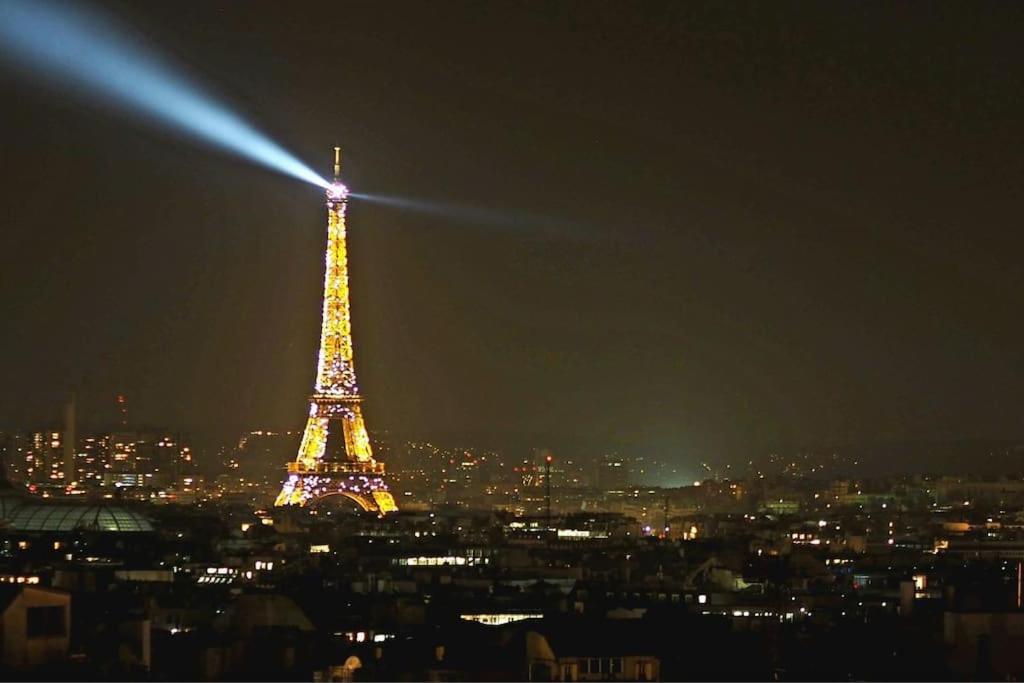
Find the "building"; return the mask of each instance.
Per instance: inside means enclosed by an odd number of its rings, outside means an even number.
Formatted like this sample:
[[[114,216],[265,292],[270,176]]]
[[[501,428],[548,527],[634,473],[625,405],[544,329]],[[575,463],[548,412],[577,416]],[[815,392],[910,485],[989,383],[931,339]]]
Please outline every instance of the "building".
[[[171,485],[182,475],[192,471],[192,452],[182,435],[162,430],[132,432],[116,432],[109,435],[107,463],[104,469],[103,484],[109,486],[134,487],[139,486],[166,487]]]
[[[99,435],[91,435],[80,439],[76,451],[76,481],[87,486],[101,484],[108,466],[110,439],[110,434],[101,434]]]
[[[17,431],[7,435],[6,464],[7,473],[12,481],[35,484],[46,484],[63,479],[64,452],[63,445],[64,438],[63,431],[57,428],[35,431]]]
[[[570,628],[553,628],[533,630],[526,633],[527,670],[531,681],[654,681],[660,679],[660,659],[653,653],[653,648],[638,637],[636,625],[611,621],[598,624],[577,623]]]
[[[69,594],[59,590],[25,585],[2,585],[0,589],[0,623],[2,627],[2,665],[5,670],[11,672],[29,672],[61,667],[68,659],[70,638],[71,600]]]
[[[951,672],[958,678],[976,680],[1017,680],[1024,672],[1024,663],[1020,655],[1024,646],[1024,612],[1002,610],[998,611],[947,611],[944,615],[944,640],[948,648],[948,664]]]

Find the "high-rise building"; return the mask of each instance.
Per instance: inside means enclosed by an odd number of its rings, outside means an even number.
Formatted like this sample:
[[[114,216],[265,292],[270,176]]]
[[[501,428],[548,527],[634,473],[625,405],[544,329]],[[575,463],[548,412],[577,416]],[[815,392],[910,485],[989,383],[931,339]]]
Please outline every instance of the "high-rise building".
[[[192,468],[192,452],[182,436],[173,432],[161,430],[136,432],[116,432],[109,435],[106,460],[103,478],[104,485],[167,487],[175,482],[180,476],[190,473]]]
[[[62,430],[55,429],[33,433],[32,437],[33,451],[37,466],[34,471],[33,483],[56,483],[63,480],[63,469],[64,455]]]
[[[79,439],[76,451],[76,473],[77,481],[87,486],[102,484],[104,473],[110,467],[108,462],[111,437],[108,433],[98,435],[90,435]]]
[[[65,407],[64,417],[63,448],[62,478],[67,484],[76,481],[76,447],[77,443],[76,432],[76,411],[75,398],[73,394]]]

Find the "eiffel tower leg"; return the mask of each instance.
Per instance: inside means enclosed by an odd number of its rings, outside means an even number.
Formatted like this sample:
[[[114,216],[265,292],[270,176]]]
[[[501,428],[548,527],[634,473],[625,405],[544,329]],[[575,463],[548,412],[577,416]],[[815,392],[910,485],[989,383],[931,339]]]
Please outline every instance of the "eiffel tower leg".
[[[317,465],[322,459],[326,448],[329,420],[316,415],[317,407],[315,403],[311,407],[311,414],[307,421],[296,462],[288,464],[289,472],[275,501],[274,506],[296,505],[304,506],[309,500],[306,477],[301,473],[305,471],[315,471]]]

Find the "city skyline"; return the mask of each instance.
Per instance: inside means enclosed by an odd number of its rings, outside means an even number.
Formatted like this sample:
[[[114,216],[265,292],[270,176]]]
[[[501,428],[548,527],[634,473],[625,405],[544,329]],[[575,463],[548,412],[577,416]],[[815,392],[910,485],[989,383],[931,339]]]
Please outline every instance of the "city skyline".
[[[72,681],[590,681],[1019,680],[1024,678],[1024,325],[1018,312],[1024,273],[1015,187],[1024,179],[1023,5],[1004,3],[723,2],[702,0],[494,0],[195,3],[115,0],[0,0],[0,87],[4,91],[0,284],[0,679]]]
[[[1006,35],[1020,10],[1007,5],[983,14],[945,4],[941,10],[844,5],[805,8],[800,16],[765,8],[730,15],[703,5],[652,4],[642,9],[497,5],[478,15],[457,3],[430,12],[409,6],[408,25],[384,21],[378,8],[350,5],[344,26],[324,25],[313,12],[276,23],[274,4],[220,7],[112,3],[107,6],[264,123],[319,170],[327,171],[324,144],[345,144],[353,190],[423,200],[434,212],[355,200],[352,206],[356,328],[369,414],[387,431],[493,442],[519,439],[543,447],[592,438],[685,458],[739,459],[770,444],[1020,438],[1022,335],[1014,293],[1020,274],[1011,187],[1022,172],[1012,129],[1022,100],[996,65],[1014,68]],[[92,98],[61,94],[7,69],[2,80],[11,93],[5,184],[14,198],[2,239],[0,313],[9,326],[0,412],[14,425],[43,421],[72,389],[101,422],[114,394],[132,396],[141,422],[178,425],[205,440],[223,439],[254,424],[298,425],[316,345],[319,230],[317,191],[144,125]],[[521,35],[532,36],[528,55],[512,49]]]

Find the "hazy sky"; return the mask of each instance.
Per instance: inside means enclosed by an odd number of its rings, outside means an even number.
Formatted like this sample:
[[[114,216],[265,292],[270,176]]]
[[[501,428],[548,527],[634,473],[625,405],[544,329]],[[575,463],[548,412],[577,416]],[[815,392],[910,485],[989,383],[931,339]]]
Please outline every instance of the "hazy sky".
[[[369,426],[409,435],[517,445],[622,444],[685,461],[762,452],[770,444],[1023,435],[1024,406],[1021,215],[1024,5],[1018,3],[446,2],[154,2],[104,4],[149,43],[325,174],[334,143],[345,147],[345,177],[351,189],[449,205],[427,213],[356,202],[349,211],[356,358]],[[219,438],[245,428],[299,428],[314,376],[326,216],[320,191],[0,66],[3,135],[0,246],[0,426],[33,426],[59,417],[63,393],[77,390],[85,425],[112,420],[116,393],[128,395],[132,420]]]

